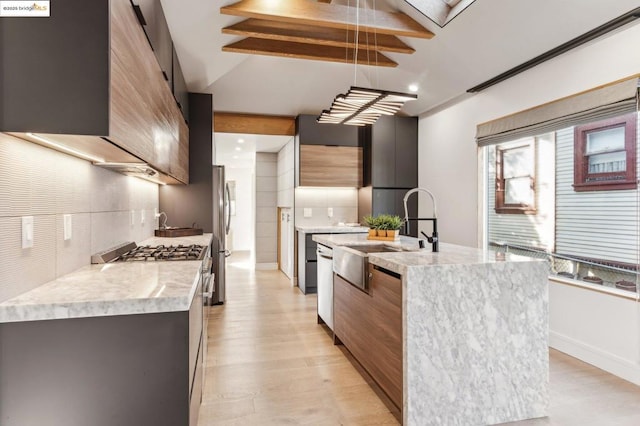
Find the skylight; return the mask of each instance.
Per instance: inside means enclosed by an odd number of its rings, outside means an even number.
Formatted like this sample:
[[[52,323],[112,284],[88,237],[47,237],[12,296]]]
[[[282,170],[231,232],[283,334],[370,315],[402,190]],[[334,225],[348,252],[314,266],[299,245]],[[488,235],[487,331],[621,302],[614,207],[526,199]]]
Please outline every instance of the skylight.
[[[439,26],[443,27],[448,23],[456,16],[468,7],[468,6],[476,0],[404,0],[409,4]]]

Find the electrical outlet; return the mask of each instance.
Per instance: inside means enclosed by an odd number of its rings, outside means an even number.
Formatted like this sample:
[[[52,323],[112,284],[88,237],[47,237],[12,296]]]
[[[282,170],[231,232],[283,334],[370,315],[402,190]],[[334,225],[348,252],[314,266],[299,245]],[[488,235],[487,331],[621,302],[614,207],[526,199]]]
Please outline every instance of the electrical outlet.
[[[333,217],[333,209],[332,207],[328,207],[327,212],[328,217],[331,218]]]
[[[144,225],[145,223],[145,210],[141,210],[140,213],[141,213],[140,217],[140,221],[141,225]]]
[[[303,211],[303,217],[306,218],[311,218],[312,216],[312,208],[304,208]]]
[[[64,241],[66,241],[71,240],[72,236],[72,215],[70,214],[66,214],[64,215],[63,216],[63,237]]]
[[[133,226],[135,225],[135,210],[131,210],[130,213],[130,225]]]
[[[22,219],[22,248],[24,249],[28,248],[32,248],[34,243],[34,220],[33,216],[23,216]]]

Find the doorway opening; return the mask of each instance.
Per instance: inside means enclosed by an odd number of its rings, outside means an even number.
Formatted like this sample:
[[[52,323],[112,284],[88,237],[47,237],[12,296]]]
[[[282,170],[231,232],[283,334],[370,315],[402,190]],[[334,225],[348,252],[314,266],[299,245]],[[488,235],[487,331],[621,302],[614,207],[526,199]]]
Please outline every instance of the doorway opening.
[[[285,274],[291,279],[293,275],[293,244],[288,242],[293,240],[293,203],[294,171],[293,136],[287,136],[223,133],[214,133],[215,163],[225,166],[226,180],[230,188],[229,194],[231,227],[227,239],[227,245],[232,255],[227,259],[227,263],[243,269],[281,269],[280,259],[285,261]],[[282,255],[280,242],[281,238],[280,216],[281,208],[291,221],[284,231],[288,231],[284,247],[286,251]]]

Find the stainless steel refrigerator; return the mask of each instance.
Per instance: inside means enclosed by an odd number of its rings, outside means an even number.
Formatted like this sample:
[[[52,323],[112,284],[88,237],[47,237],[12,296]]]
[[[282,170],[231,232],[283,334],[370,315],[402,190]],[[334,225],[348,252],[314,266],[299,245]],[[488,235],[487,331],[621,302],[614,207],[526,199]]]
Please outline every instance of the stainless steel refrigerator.
[[[230,206],[229,187],[225,180],[225,166],[213,165],[213,225],[212,256],[213,260],[212,271],[214,274],[214,292],[211,300],[211,304],[221,304],[225,302],[226,284],[226,259],[229,255],[226,244],[226,238],[229,232],[230,226]]]

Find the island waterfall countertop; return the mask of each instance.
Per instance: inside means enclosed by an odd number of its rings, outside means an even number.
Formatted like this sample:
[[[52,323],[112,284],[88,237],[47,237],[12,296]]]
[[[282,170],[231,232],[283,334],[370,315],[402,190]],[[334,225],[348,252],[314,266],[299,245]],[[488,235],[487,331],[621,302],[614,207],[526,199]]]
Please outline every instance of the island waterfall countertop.
[[[396,247],[404,251],[373,253],[368,254],[368,263],[401,275],[402,290],[403,366],[403,425],[486,425],[548,416],[548,264],[542,260],[449,244],[440,244],[440,252],[432,253],[430,245],[420,250],[416,238],[402,236],[398,242],[368,241],[364,235],[315,235],[314,241],[334,248],[334,255],[338,246],[380,243]]]
[[[0,303],[0,323],[57,319],[181,311],[188,310],[193,299],[202,262],[201,260],[182,261],[142,262],[122,262],[88,265],[47,283],[21,295]],[[210,245],[212,233],[196,236],[173,238],[151,237],[138,245]]]

